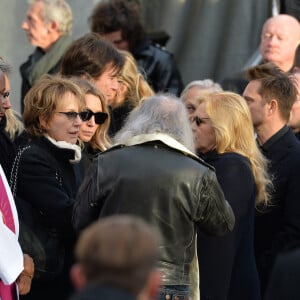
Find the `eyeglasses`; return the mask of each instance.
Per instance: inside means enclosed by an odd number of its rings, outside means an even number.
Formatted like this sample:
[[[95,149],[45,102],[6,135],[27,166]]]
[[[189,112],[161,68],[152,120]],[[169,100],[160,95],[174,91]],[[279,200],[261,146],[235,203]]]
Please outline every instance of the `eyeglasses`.
[[[78,113],[79,112],[57,112],[64,115],[70,120],[74,120],[79,116],[82,121],[87,121],[88,119],[88,111],[87,110],[83,111]]]
[[[203,120],[208,119],[210,118],[201,118],[197,116],[196,116],[192,118],[192,122],[195,122],[198,127],[203,123],[204,123]]]
[[[88,109],[83,112],[86,112],[86,119],[82,121],[87,121],[91,119],[92,117],[93,115],[95,119],[95,123],[98,124],[102,124],[107,120],[108,116],[108,114],[103,112],[99,112],[95,113]]]

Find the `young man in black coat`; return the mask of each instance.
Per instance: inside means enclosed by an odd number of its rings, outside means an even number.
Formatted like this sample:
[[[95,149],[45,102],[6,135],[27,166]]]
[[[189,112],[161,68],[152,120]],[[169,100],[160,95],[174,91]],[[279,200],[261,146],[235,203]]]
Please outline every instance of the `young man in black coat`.
[[[248,74],[249,82],[243,94],[249,107],[257,136],[257,141],[263,153],[270,163],[269,170],[273,183],[274,188],[271,194],[271,204],[267,207],[262,208],[257,210],[257,214],[255,220],[255,249],[256,261],[261,282],[261,291],[263,296],[268,281],[271,269],[278,254],[290,248],[292,248],[300,244],[300,203],[299,199],[300,191],[299,179],[300,175],[300,144],[291,129],[286,125],[289,119],[290,111],[293,104],[296,100],[297,94],[297,90],[291,78],[285,73],[272,63],[268,63],[249,69]]]
[[[169,92],[179,96],[183,89],[183,83],[173,55],[162,47],[152,42],[147,35],[144,30],[140,16],[140,7],[133,1],[119,0],[113,1],[100,1],[95,7],[90,18],[91,31],[98,33],[113,44],[117,49],[130,51],[136,60],[139,68],[148,82],[155,92]]]

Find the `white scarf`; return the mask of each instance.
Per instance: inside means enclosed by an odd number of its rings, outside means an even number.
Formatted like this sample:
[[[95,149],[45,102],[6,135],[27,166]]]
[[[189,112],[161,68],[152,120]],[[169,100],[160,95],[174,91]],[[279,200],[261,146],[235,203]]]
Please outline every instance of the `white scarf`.
[[[72,144],[65,141],[57,141],[52,138],[48,135],[45,135],[46,138],[53,144],[59,148],[65,149],[69,149],[74,151],[75,153],[75,157],[76,158],[68,160],[73,164],[78,163],[81,159],[81,150],[80,146],[76,145],[77,144]]]

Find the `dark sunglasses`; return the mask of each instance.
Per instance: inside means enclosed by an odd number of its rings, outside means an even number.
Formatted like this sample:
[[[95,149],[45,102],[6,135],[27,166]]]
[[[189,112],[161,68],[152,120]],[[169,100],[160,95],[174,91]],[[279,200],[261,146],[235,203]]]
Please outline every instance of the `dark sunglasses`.
[[[88,119],[88,115],[87,111],[83,111],[78,113],[79,112],[74,112],[70,111],[72,112],[57,112],[64,115],[70,120],[74,120],[79,116],[82,121],[87,121]]]
[[[203,123],[204,123],[203,120],[208,119],[210,118],[201,118],[197,116],[192,118],[192,122],[195,122],[198,127]]]
[[[92,117],[93,115],[94,117],[96,125],[97,124],[102,124],[107,120],[108,116],[108,114],[103,112],[99,112],[95,113],[88,109],[84,111],[86,114],[86,118],[85,120],[81,119],[84,121],[87,121],[91,119]]]

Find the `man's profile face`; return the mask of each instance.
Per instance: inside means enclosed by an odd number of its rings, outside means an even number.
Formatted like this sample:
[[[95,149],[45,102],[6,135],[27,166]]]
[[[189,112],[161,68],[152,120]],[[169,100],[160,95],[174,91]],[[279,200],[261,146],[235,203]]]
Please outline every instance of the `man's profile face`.
[[[112,105],[117,95],[118,89],[119,89],[118,76],[118,71],[113,68],[109,63],[105,68],[104,72],[97,78],[94,78],[94,83],[95,85],[104,95],[108,104],[108,105]]]
[[[21,26],[21,27],[26,33],[29,42],[34,46],[41,47],[42,49],[46,49],[48,48],[50,44],[49,37],[49,33],[47,28],[47,24],[43,21],[41,13],[43,8],[43,3],[39,1],[30,5],[27,12],[26,18],[23,22]]]
[[[106,40],[112,43],[116,48],[120,50],[124,50],[129,51],[129,45],[128,41],[123,39],[121,30],[117,31],[116,31],[109,33],[102,34],[102,37]]]
[[[245,89],[243,95],[246,101],[250,111],[252,120],[254,127],[257,127],[263,123],[264,123],[266,116],[266,103],[263,99],[259,92],[261,86],[261,82],[258,80],[253,80],[248,83],[248,84]]]
[[[273,18],[267,21],[264,26],[262,31],[261,38],[260,51],[263,58],[265,62],[272,62],[284,71],[288,71],[290,70],[283,67],[287,64],[289,69],[294,61],[295,51],[299,42],[299,28],[289,18],[281,17],[278,18]]]

